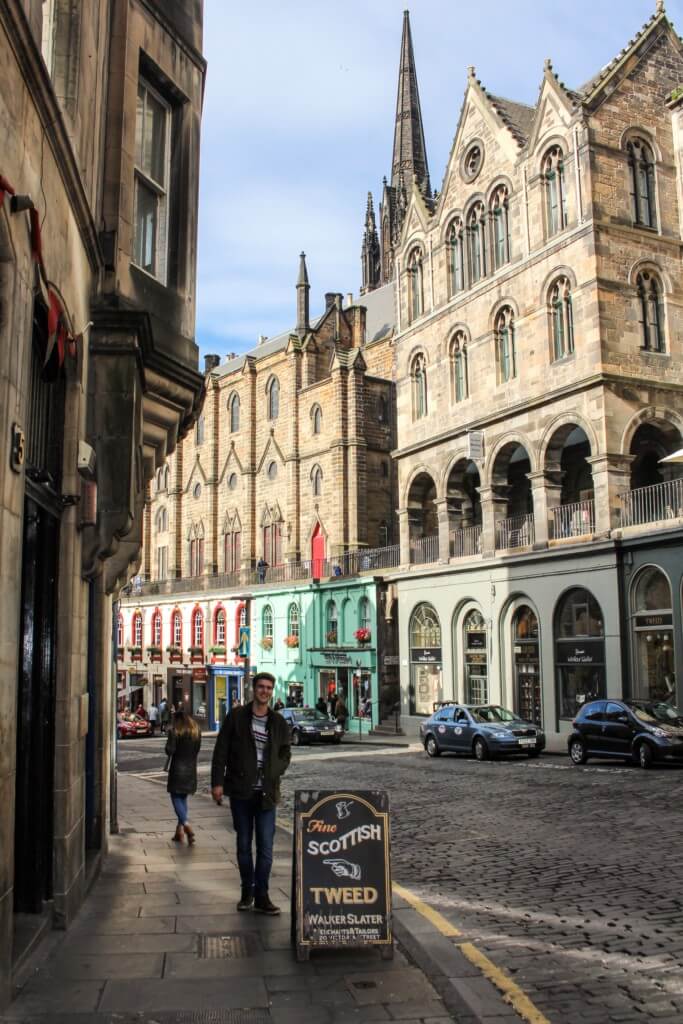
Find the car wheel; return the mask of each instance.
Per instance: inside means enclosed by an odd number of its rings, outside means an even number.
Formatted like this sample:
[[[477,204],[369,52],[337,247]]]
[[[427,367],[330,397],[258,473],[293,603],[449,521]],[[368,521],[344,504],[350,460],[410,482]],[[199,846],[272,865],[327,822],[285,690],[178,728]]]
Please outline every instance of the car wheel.
[[[474,742],[473,747],[474,758],[478,761],[486,761],[489,757],[489,751],[485,742],[481,737],[477,737]]]
[[[569,750],[569,754],[572,761],[575,765],[582,765],[586,763],[587,759],[587,755],[585,745],[583,741],[579,739],[574,739],[570,745]]]
[[[425,749],[427,753],[430,757],[437,757],[441,755],[441,751],[437,743],[435,738],[430,734],[425,741]]]
[[[301,743],[301,738],[300,734],[298,730],[293,730],[291,738],[291,744],[294,746],[299,746]]]
[[[652,766],[654,758],[652,748],[648,742],[641,742],[637,748],[636,753],[637,762],[642,769],[648,769]]]

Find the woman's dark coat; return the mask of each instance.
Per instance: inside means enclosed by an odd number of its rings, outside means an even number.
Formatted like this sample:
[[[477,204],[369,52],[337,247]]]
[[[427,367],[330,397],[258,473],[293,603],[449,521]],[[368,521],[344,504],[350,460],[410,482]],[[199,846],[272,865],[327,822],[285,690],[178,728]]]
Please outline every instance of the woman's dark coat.
[[[178,737],[173,729],[168,735],[165,749],[166,753],[171,759],[168,772],[167,791],[172,794],[187,795],[194,794],[197,789],[197,758],[201,743],[201,734],[194,740],[188,733]]]

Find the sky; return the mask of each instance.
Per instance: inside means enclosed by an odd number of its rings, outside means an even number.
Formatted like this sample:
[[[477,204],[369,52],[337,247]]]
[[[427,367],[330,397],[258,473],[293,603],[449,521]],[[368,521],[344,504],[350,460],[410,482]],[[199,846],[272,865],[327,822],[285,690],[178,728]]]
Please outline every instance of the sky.
[[[197,317],[197,340],[201,355],[239,353],[256,346],[259,335],[272,336],[294,327],[299,252],[307,253],[312,316],[324,309],[324,292],[358,293],[361,279],[360,254],[367,193],[372,190],[377,211],[383,176],[390,177],[399,56],[405,0],[251,0],[205,0],[204,51],[208,64],[202,126]],[[462,103],[468,66],[473,64],[482,83],[491,93],[535,104],[547,56],[562,81],[572,88],[591,78],[625,46],[655,10],[655,0],[572,0],[571,5],[537,0],[479,0],[478,4],[448,0],[411,0],[410,17],[432,188],[440,190]],[[683,33],[683,0],[669,0],[665,9],[679,32]]]

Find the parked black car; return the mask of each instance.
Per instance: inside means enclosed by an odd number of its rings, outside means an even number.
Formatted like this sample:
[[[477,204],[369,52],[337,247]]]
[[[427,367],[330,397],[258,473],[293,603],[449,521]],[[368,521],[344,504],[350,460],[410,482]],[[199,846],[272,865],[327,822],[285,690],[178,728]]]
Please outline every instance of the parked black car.
[[[293,745],[318,741],[328,741],[340,744],[342,738],[343,730],[342,726],[318,710],[309,708],[284,708],[280,712],[290,726],[291,741]]]
[[[573,731],[568,739],[568,751],[573,764],[582,765],[589,757],[616,758],[639,764],[642,768],[649,768],[654,761],[675,760],[683,761],[683,714],[669,703],[641,700],[596,700],[583,705],[573,723]]]
[[[545,748],[545,737],[543,731],[533,723],[519,718],[514,712],[497,705],[463,705],[454,703],[438,706],[433,715],[420,724],[420,735],[428,756],[435,757],[444,752],[473,754],[477,760],[482,761],[492,757],[523,754],[534,758]]]

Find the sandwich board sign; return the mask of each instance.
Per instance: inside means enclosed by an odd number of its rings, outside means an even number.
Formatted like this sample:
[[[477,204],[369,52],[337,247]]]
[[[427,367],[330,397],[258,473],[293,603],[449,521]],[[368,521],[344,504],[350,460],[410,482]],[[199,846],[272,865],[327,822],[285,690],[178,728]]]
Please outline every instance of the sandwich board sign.
[[[308,959],[311,949],[359,947],[373,945],[380,947],[384,959],[393,958],[391,903],[390,839],[389,800],[386,791],[297,791],[295,795],[294,852],[292,898],[292,938],[299,961]]]

